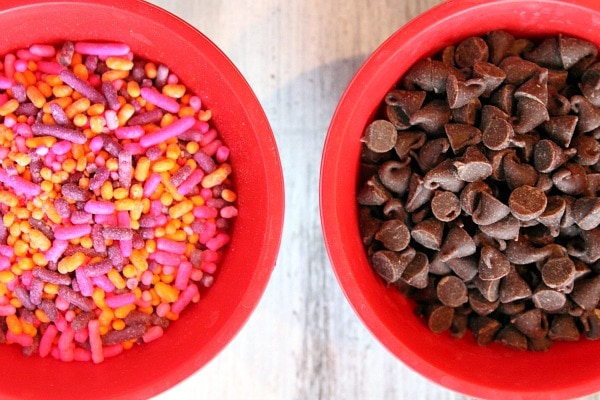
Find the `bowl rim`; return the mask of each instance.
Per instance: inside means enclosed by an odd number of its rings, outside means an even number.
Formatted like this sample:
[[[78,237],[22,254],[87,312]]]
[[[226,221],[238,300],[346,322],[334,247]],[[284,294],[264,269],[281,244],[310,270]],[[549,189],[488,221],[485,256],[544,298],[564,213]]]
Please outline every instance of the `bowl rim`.
[[[332,117],[323,146],[322,153],[319,189],[320,214],[323,236],[331,267],[342,291],[357,317],[378,342],[388,351],[411,369],[427,379],[451,390],[473,396],[490,398],[538,399],[542,395],[548,398],[563,398],[586,395],[600,389],[600,377],[592,382],[578,382],[579,386],[552,388],[542,391],[511,390],[505,387],[500,388],[453,376],[451,372],[429,363],[394,336],[393,331],[381,321],[376,310],[366,294],[357,285],[358,277],[352,265],[357,263],[355,253],[351,253],[343,238],[346,233],[340,222],[352,217],[347,208],[339,207],[340,199],[345,199],[349,195],[334,189],[339,182],[344,181],[348,164],[341,165],[339,161],[347,150],[343,145],[343,138],[348,132],[357,130],[356,121],[350,118],[356,113],[365,114],[361,109],[373,110],[370,120],[383,97],[374,101],[365,96],[368,88],[379,83],[380,63],[394,54],[402,53],[405,59],[416,61],[411,55],[410,46],[418,47],[414,40],[424,28],[440,27],[464,12],[472,12],[475,7],[481,10],[501,3],[509,7],[513,4],[551,5],[559,7],[566,6],[578,8],[583,12],[600,11],[600,3],[589,0],[447,0],[425,11],[398,28],[371,53],[359,68],[342,94]]]

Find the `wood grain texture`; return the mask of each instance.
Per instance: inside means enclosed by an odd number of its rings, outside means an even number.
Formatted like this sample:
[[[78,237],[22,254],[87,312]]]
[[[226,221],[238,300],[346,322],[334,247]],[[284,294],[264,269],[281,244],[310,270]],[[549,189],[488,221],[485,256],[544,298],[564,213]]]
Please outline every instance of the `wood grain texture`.
[[[436,385],[415,373],[396,359],[377,342],[361,323],[345,299],[331,270],[322,239],[318,203],[318,188],[321,151],[332,114],[344,89],[363,61],[393,32],[418,14],[438,4],[441,0],[256,0],[152,0],[155,4],[172,12],[196,27],[214,42],[236,65],[252,87],[264,108],[275,134],[283,166],[286,189],[286,210],[283,239],[277,265],[265,294],[247,324],[226,349],[204,368],[172,389],[157,396],[155,400],[187,399],[228,400],[321,400],[404,399],[457,400],[467,398]],[[597,394],[586,400],[600,400]]]

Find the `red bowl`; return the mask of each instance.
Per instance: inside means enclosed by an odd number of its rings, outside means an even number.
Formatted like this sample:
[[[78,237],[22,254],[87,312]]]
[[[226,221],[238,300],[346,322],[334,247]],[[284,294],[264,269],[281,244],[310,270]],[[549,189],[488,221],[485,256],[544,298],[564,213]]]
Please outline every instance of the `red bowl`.
[[[398,30],[373,53],[356,74],[343,95],[332,119],[323,151],[320,187],[320,208],[324,238],[332,266],[341,287],[358,316],[375,337],[392,353],[411,368],[439,385],[472,396],[491,399],[559,399],[583,396],[600,390],[600,341],[583,340],[577,343],[557,343],[546,353],[518,352],[496,344],[481,348],[471,339],[456,340],[448,335],[433,334],[414,312],[414,304],[393,288],[388,288],[370,267],[359,234],[356,199],[362,134],[366,126],[372,119],[386,93],[394,86],[413,63],[469,36],[483,34],[492,30],[505,29],[519,36],[541,36],[562,33],[587,39],[599,46],[598,23],[600,19],[600,4],[595,0],[449,0],[419,16]]]
[[[232,339],[243,326],[256,306],[266,287],[275,264],[283,227],[284,193],[282,171],[275,141],[268,121],[254,93],[234,65],[211,41],[186,22],[159,8],[139,0],[50,1],[16,0],[3,0],[0,6],[0,54],[36,43],[59,43],[65,40],[125,41],[135,54],[169,66],[212,112],[214,125],[230,149],[234,184],[237,190],[239,215],[236,220],[231,240],[215,283],[198,303],[185,310],[159,340],[126,351],[121,355],[98,364],[79,362],[65,363],[51,358],[24,357],[17,346],[2,346],[0,350],[0,397],[10,399],[143,399],[151,397],[173,386],[199,369],[217,355]]]

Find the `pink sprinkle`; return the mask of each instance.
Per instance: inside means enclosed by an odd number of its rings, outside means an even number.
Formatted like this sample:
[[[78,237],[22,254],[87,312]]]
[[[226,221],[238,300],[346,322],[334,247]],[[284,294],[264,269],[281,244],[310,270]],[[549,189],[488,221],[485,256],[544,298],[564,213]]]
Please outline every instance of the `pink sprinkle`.
[[[159,338],[163,335],[164,331],[162,327],[157,325],[155,325],[148,328],[148,329],[142,337],[143,341],[146,343],[153,341]]]
[[[227,146],[221,145],[217,150],[215,156],[216,160],[218,163],[222,163],[228,160],[230,152],[230,150]]]
[[[160,303],[156,308],[156,314],[160,317],[165,317],[168,313],[170,310],[170,305],[167,303]]]
[[[57,327],[58,331],[62,332],[66,330],[68,325],[68,323],[65,318],[61,315],[59,313],[59,317],[53,321],[55,326]]]
[[[5,75],[9,78],[13,78],[15,72],[14,65],[14,64],[16,60],[16,56],[11,53],[9,53],[5,55],[4,63],[4,67]]]
[[[206,247],[211,250],[217,250],[221,248],[229,242],[230,238],[228,234],[224,233],[220,233],[215,236],[215,237],[211,239],[206,243]]]
[[[200,147],[203,147],[214,141],[218,136],[218,132],[214,129],[211,128],[204,134],[202,139],[199,143]]]
[[[176,314],[180,314],[183,310],[194,298],[198,293],[198,287],[194,284],[189,284],[180,294],[178,298],[171,306],[171,312]]]
[[[143,272],[141,276],[141,280],[142,284],[146,285],[150,285],[152,282],[154,274],[151,271],[147,270]]]
[[[201,280],[203,276],[203,272],[201,270],[197,269],[193,269],[191,274],[190,275],[190,280],[197,282]]]
[[[71,150],[72,146],[72,144],[70,141],[62,140],[63,141],[59,141],[52,146],[51,151],[56,155],[63,155],[67,153]]]
[[[58,333],[58,330],[55,325],[50,324],[47,327],[40,340],[38,351],[40,356],[45,357],[49,355],[52,348],[52,345]]]
[[[139,138],[143,136],[145,131],[140,125],[133,125],[135,126],[130,126],[118,127],[114,132],[116,137],[120,139],[135,139]]]
[[[191,96],[189,100],[189,104],[194,110],[194,111],[198,112],[201,108],[202,103],[201,99],[197,96]]]
[[[187,247],[185,242],[179,242],[168,239],[162,237],[157,239],[156,244],[158,249],[171,252],[177,254],[185,254]]]
[[[62,311],[65,311],[69,309],[70,303],[68,300],[61,296],[57,296],[55,300],[55,302],[56,308]]]
[[[204,219],[212,218],[216,218],[217,217],[219,212],[216,208],[208,206],[202,205],[204,206],[199,206],[195,207],[192,211],[193,215],[197,218]]]
[[[88,340],[89,336],[89,332],[88,329],[80,329],[77,331],[75,331],[74,338],[75,341],[79,343],[84,343]]]
[[[180,264],[176,275],[175,282],[174,286],[180,290],[184,290],[188,284],[189,279],[192,269],[192,264],[186,261]]]
[[[84,211],[91,214],[100,214],[104,215],[113,214],[115,210],[114,202],[99,200],[88,200],[84,206]]]
[[[18,175],[9,175],[4,169],[0,168],[0,182],[20,193],[22,193],[27,196],[38,196],[41,192],[41,188],[36,184],[32,182],[25,179]]]
[[[169,252],[157,250],[150,254],[149,258],[154,260],[160,264],[172,266],[178,266],[182,261],[181,255],[176,254]]]
[[[28,66],[27,61],[23,59],[17,59],[15,62],[15,70],[18,72],[23,72],[27,70]]]
[[[2,90],[6,90],[11,88],[13,84],[14,81],[12,79],[5,76],[0,76],[0,89]]]
[[[4,316],[13,315],[16,313],[16,308],[13,306],[9,304],[3,304],[5,305],[0,305],[0,316]]]
[[[98,320],[94,319],[89,321],[88,325],[89,337],[90,348],[92,359],[94,363],[101,363],[104,359],[104,355],[101,337],[100,334],[100,324]]]
[[[134,142],[130,142],[128,143],[124,143],[123,145],[123,149],[129,151],[129,152],[132,156],[141,155],[145,154],[146,150],[145,148],[138,143]]]
[[[16,123],[13,127],[13,129],[16,133],[24,138],[29,138],[33,137],[33,133],[29,124],[25,123]]]
[[[68,241],[66,240],[56,239],[56,236],[52,246],[45,254],[45,257],[48,261],[53,262],[57,262],[64,252],[68,246]]]
[[[191,116],[186,116],[154,132],[144,135],[140,140],[141,145],[146,148],[153,146],[166,141],[183,133],[194,126],[196,119]]]
[[[93,283],[107,293],[112,293],[115,289],[115,287],[107,276],[103,275],[101,276],[97,276],[92,278]]]
[[[75,42],[75,51],[82,54],[90,55],[94,55],[106,57],[113,56],[122,56],[127,55],[130,51],[130,47],[123,43],[116,43],[106,42],[102,43],[90,42]]]
[[[226,218],[232,218],[238,215],[238,211],[236,207],[234,206],[226,206],[221,209],[220,212],[221,217]]]
[[[37,62],[37,66],[38,70],[39,71],[46,74],[58,75],[65,68],[59,64],[55,62],[47,61],[43,61],[43,60]]]
[[[19,49],[16,54],[17,58],[22,60],[31,61],[38,61],[42,58],[38,56],[31,53],[29,50],[25,49]]]
[[[108,215],[101,214],[98,214],[94,215],[94,220],[96,224],[108,225],[113,226],[117,225],[117,220],[116,215],[112,214]]]
[[[87,275],[85,271],[85,267],[80,267],[75,270],[76,279],[81,293],[81,294],[85,296],[91,296],[93,292],[93,285],[91,279]]]
[[[123,348],[121,344],[120,343],[108,346],[104,346],[103,349],[104,358],[108,358],[116,356],[122,353],[123,352]]]
[[[56,226],[53,228],[55,239],[64,240],[69,240],[83,237],[91,233],[91,225],[87,224],[75,224],[77,225],[65,226]]]
[[[177,189],[177,190],[180,195],[185,195],[189,193],[194,187],[198,186],[204,177],[204,173],[201,169],[197,168],[190,175]]]
[[[153,88],[147,87],[141,87],[141,97],[148,102],[169,112],[175,114],[179,112],[180,106],[178,102],[174,99],[168,96],[162,94]]]
[[[60,359],[63,361],[73,361],[73,356],[74,342],[73,344],[74,332],[69,325],[61,334],[58,341],[58,346],[60,353]]]
[[[217,264],[214,262],[207,261],[203,260],[200,266],[200,269],[204,272],[211,274],[213,274],[216,272],[217,268]]]
[[[95,153],[99,152],[103,148],[104,144],[104,141],[102,137],[98,136],[96,136],[90,141],[89,145],[91,150]]]
[[[134,293],[129,292],[124,294],[115,295],[106,297],[105,300],[106,305],[114,309],[124,306],[129,305],[135,303],[136,297]]]
[[[11,331],[9,329],[6,333],[6,338],[7,340],[18,344],[24,347],[28,347],[32,345],[33,343],[33,337],[29,335],[24,333],[19,334],[15,334]]]
[[[88,350],[81,347],[74,347],[73,350],[73,360],[75,361],[79,361],[86,362],[91,360],[92,359],[91,352]]]
[[[14,249],[12,246],[4,245],[0,245],[0,255],[2,255],[6,257],[12,257],[14,254]]]
[[[53,57],[56,53],[55,47],[51,45],[45,44],[34,44],[29,47],[29,52],[32,54],[40,57],[49,58]]]
[[[107,110],[106,109],[105,114],[106,125],[109,130],[114,130],[118,128],[119,124],[119,123],[116,110]]]
[[[143,197],[147,198],[148,197],[155,192],[156,188],[157,188],[161,181],[161,177],[160,174],[156,173],[152,173],[148,178],[144,184],[143,189]]]

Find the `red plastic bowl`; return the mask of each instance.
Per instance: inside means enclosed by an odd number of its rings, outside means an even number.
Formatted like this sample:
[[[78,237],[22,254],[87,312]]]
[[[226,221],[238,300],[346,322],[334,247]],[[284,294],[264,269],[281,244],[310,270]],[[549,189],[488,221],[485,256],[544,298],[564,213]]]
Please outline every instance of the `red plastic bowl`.
[[[97,365],[81,362],[64,363],[51,358],[24,357],[17,346],[0,346],[0,398],[12,399],[147,399],[171,387],[201,368],[226,346],[246,322],[264,292],[275,264],[282,232],[284,204],[284,192],[281,166],[274,137],[265,115],[252,90],[236,68],[212,42],[190,25],[162,9],[139,0],[49,1],[3,0],[0,7],[0,54],[35,43],[75,40],[122,41],[127,43],[135,54],[168,65],[190,89],[200,96],[204,104],[213,111],[213,123],[230,149],[234,183],[237,189],[239,214],[236,220],[231,240],[216,281],[199,303],[187,308],[159,340],[133,349]]]
[[[473,340],[461,340],[432,333],[414,313],[414,305],[393,288],[388,288],[370,267],[359,235],[356,198],[361,144],[359,140],[385,95],[413,63],[469,36],[481,34],[497,29],[504,29],[521,36],[541,36],[562,33],[587,39],[599,45],[598,22],[600,18],[600,3],[596,0],[455,0],[450,0],[424,13],[397,31],[374,52],[357,73],[342,97],[332,120],[324,147],[321,169],[320,196],[321,218],[326,245],[333,268],[342,289],[357,314],[369,330],[387,349],[411,368],[440,385],[476,397],[492,399],[559,399],[583,396],[600,390],[600,341],[583,340],[576,343],[557,343],[546,353],[520,352],[494,345],[480,348]]]

